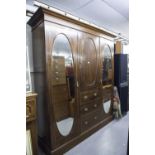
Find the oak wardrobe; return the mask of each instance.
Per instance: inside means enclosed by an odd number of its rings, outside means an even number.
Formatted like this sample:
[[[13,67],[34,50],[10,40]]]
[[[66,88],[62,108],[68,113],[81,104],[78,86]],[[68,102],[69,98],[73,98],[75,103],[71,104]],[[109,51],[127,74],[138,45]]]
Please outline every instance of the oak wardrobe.
[[[68,150],[105,125],[112,120],[113,73],[113,56],[114,44],[113,39],[117,36],[98,28],[79,21],[58,13],[49,10],[44,8],[39,8],[27,23],[32,27],[34,74],[33,72],[34,79],[35,91],[38,95],[37,100],[37,104],[39,143],[46,152],[46,153],[50,155],[56,154],[60,155]]]

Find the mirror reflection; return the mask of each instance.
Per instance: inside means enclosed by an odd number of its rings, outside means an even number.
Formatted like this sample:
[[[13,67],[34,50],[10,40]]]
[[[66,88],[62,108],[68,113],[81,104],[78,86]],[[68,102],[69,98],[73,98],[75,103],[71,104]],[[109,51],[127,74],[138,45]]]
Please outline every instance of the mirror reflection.
[[[74,120],[74,114],[75,94],[75,84],[74,69],[72,53],[69,41],[65,35],[61,34],[59,34],[56,38],[53,45],[52,56],[53,63],[52,66],[52,86],[54,110],[54,113],[58,129],[61,135],[66,136],[69,134],[72,128]]]
[[[103,68],[102,79],[103,83],[106,82],[110,82],[112,79],[112,56],[110,48],[108,45],[105,45],[103,52],[103,56],[104,56],[103,61],[102,65],[103,63]]]
[[[111,100],[107,100],[109,101],[103,102],[103,107],[104,111],[106,114],[109,113],[111,104]]]

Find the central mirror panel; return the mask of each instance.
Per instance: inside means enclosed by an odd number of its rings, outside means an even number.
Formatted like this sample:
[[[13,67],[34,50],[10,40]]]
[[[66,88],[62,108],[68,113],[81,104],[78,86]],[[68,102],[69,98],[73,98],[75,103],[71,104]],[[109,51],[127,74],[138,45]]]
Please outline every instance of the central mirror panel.
[[[52,100],[54,107],[54,114],[57,126],[58,129],[61,135],[65,136],[69,135],[70,132],[72,128],[74,120],[74,114],[75,108],[74,110],[75,100],[75,84],[74,67],[73,58],[70,44],[69,40],[66,35],[62,34],[58,34],[60,35],[57,35],[54,41],[52,52],[52,93]]]

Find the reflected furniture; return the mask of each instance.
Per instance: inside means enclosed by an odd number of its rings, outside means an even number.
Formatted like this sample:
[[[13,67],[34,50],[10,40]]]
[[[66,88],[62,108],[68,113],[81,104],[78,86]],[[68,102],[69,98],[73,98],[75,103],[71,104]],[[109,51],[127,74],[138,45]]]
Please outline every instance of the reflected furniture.
[[[27,140],[26,145],[26,154],[29,155],[38,155],[38,151],[37,151],[38,146],[37,139],[37,131],[36,114],[36,98],[37,94],[35,93],[27,93],[26,96],[26,142]]]
[[[124,114],[128,111],[129,101],[129,89],[128,72],[128,54],[114,54],[114,58],[115,70],[114,68],[115,73],[114,80],[115,86],[117,86],[118,91],[120,99],[121,104],[121,108],[122,114]]]
[[[108,32],[71,18],[44,8],[39,8],[37,11],[28,22],[32,29],[34,73],[34,80],[35,90],[38,94],[37,101],[39,143],[46,152],[48,154],[56,154],[61,155],[69,149],[77,144],[112,120],[113,76],[113,62],[114,44],[113,40],[116,36]]]

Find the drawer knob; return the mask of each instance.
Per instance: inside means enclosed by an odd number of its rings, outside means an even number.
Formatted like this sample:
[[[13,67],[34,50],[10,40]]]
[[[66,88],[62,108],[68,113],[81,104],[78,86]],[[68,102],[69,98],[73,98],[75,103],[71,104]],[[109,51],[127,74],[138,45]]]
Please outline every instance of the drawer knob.
[[[97,96],[97,93],[94,93],[94,96]]]
[[[84,99],[88,99],[88,96],[84,96]]]
[[[88,121],[85,121],[84,124],[87,125],[88,123]]]
[[[95,115],[94,120],[97,120],[97,116],[96,117]]]
[[[89,110],[88,109],[87,107],[85,108],[84,109],[85,112]]]
[[[97,106],[97,104],[94,104],[94,108],[98,107]]]
[[[60,72],[55,72],[55,74],[58,74]]]
[[[87,63],[90,64],[89,60]]]
[[[28,116],[30,115],[26,115],[26,118],[30,117]]]
[[[56,80],[58,81],[59,79],[57,76]]]

